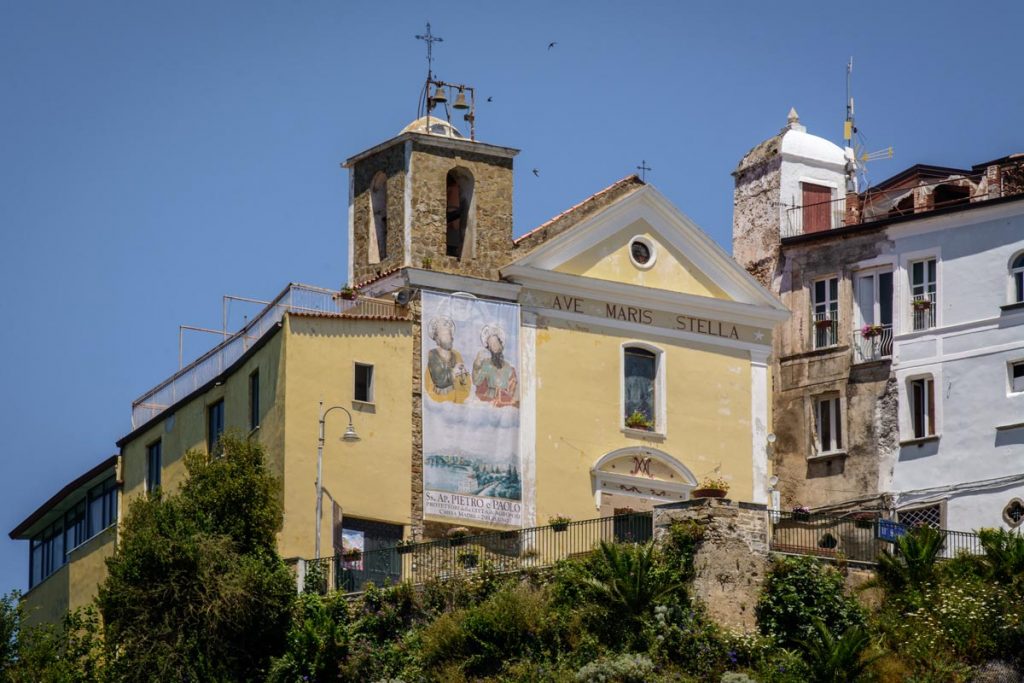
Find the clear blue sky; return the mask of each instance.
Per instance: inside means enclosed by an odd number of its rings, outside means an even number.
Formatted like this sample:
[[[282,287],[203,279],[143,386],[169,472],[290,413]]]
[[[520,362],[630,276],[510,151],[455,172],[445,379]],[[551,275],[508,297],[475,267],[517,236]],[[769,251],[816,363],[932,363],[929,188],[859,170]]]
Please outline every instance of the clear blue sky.
[[[895,145],[897,158],[871,168],[876,181],[914,163],[970,165],[1024,149],[1024,61],[1019,50],[1024,4],[1006,1],[972,9],[960,2],[750,3],[497,2],[97,2],[0,0],[0,311],[8,331],[0,337],[0,529],[0,591],[26,587],[28,544],[8,541],[6,533],[63,485],[115,450],[114,441],[128,431],[130,401],[177,369],[177,324],[219,327],[222,293],[270,298],[290,280],[337,287],[345,280],[347,181],[339,161],[393,135],[413,118],[425,68],[423,44],[413,39],[428,18],[444,41],[435,49],[436,72],[445,79],[473,83],[494,102],[479,104],[478,137],[524,150],[516,160],[515,227],[520,234],[649,161],[652,182],[726,248],[731,235],[731,170],[748,149],[783,126],[789,106],[795,106],[811,132],[839,140],[844,112],[844,64],[854,55],[858,122],[872,149]],[[195,357],[208,339],[189,337],[185,355]],[[248,311],[235,307],[233,325]]]

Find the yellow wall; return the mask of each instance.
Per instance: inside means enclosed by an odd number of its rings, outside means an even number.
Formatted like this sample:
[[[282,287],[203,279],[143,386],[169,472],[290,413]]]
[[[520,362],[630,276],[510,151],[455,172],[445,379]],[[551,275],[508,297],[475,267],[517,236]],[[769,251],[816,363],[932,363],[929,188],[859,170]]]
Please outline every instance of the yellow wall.
[[[350,410],[360,441],[353,444],[339,441],[347,425],[347,415],[337,410],[327,416],[323,465],[325,490],[336,498],[346,516],[409,525],[411,508],[412,373],[413,343],[411,323],[404,321],[382,321],[289,315],[287,324],[286,363],[288,370],[285,403],[288,428],[285,438],[285,527],[279,538],[279,550],[284,557],[314,557],[316,456],[317,452],[318,402],[323,399],[325,408],[338,405]],[[361,404],[354,401],[354,362],[374,365],[374,405]],[[333,554],[330,498],[324,496],[321,555]]]
[[[655,288],[723,299],[729,299],[728,295],[695,267],[687,258],[659,238],[644,221],[638,221],[556,268],[558,272]],[[636,235],[646,236],[655,246],[656,259],[653,266],[646,270],[637,268],[630,259],[630,243]]]
[[[113,554],[116,544],[117,528],[114,524],[70,552],[66,564],[34,587],[25,595],[23,603],[27,613],[26,623],[30,625],[42,623],[58,623],[68,610],[73,610],[89,605],[96,597],[98,586],[106,576],[105,560]]]
[[[731,494],[742,500],[752,500],[750,360],[745,352],[649,337],[646,341],[664,350],[667,410],[664,441],[646,441],[623,434],[620,398],[621,346],[626,341],[645,341],[615,330],[594,327],[590,332],[552,320],[537,332],[536,355],[537,377],[537,446],[536,457],[537,523],[544,524],[553,514],[563,514],[579,520],[597,517],[590,472],[596,461],[609,452],[626,447],[648,445],[672,455],[700,480],[720,465],[720,474],[731,482]]]
[[[205,450],[207,446],[207,408],[221,398],[225,399],[225,429],[235,429],[244,434],[249,430],[249,375],[258,368],[260,373],[260,394],[261,426],[255,436],[266,448],[271,471],[279,478],[283,473],[283,448],[284,432],[282,347],[284,335],[278,333],[256,352],[220,386],[215,386],[178,407],[173,413],[167,412],[151,426],[122,446],[124,483],[122,504],[126,512],[131,499],[145,492],[148,446],[158,439],[162,440],[162,488],[169,492],[178,488],[185,478],[184,454],[191,449]]]

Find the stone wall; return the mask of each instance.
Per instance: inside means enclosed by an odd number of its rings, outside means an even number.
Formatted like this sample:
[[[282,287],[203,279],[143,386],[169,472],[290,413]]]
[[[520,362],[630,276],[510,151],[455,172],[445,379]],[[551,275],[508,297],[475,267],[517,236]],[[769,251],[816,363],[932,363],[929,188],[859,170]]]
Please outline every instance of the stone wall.
[[[715,499],[696,499],[656,507],[654,513],[655,538],[660,540],[667,532],[667,527],[677,521],[693,521],[704,529],[704,537],[694,558],[696,575],[693,585],[694,596],[704,604],[710,617],[723,627],[748,633],[756,631],[755,608],[769,564],[769,530],[766,506]]]
[[[770,288],[777,266],[780,235],[780,219],[779,198],[781,183],[781,134],[758,145],[746,155],[734,173],[733,257],[763,285]]]
[[[498,269],[510,262],[512,251],[512,200],[513,182],[511,158],[428,145],[418,139],[414,144],[412,155],[412,252],[411,267],[423,267],[429,259],[430,269],[489,279],[499,279]],[[471,250],[467,247],[461,259],[446,255],[446,183],[448,171],[457,167],[467,169],[474,177],[475,239]]]
[[[352,262],[353,284],[359,284],[402,265],[404,260],[404,193],[405,177],[404,144],[395,144],[375,155],[362,160],[351,169],[353,188],[353,257]],[[370,194],[371,182],[379,170],[387,175],[387,239],[386,258],[377,263],[369,263],[370,231],[374,229],[371,209]]]

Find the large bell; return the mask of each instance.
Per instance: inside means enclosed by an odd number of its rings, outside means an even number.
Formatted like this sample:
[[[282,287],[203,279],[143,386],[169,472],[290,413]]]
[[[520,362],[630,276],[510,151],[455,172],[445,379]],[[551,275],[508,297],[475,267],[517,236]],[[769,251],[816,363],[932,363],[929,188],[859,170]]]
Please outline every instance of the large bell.
[[[432,98],[432,102],[436,104],[443,103],[447,102],[447,97],[443,86],[439,84],[436,88],[435,92]]]
[[[461,87],[458,92],[456,100],[453,105],[452,105],[454,109],[460,110],[464,110],[469,109],[469,105],[466,101],[464,90]]]

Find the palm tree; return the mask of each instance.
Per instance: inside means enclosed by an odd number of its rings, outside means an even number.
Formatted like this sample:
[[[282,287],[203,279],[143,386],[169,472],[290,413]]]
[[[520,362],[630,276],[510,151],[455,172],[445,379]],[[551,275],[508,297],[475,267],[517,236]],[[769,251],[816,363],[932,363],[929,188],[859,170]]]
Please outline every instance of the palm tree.
[[[981,560],[990,578],[1003,583],[1013,583],[1017,581],[1021,581],[1024,576],[1024,537],[1019,531],[1012,532],[1001,529],[980,529],[978,534],[984,553]]]
[[[679,588],[680,584],[674,582],[665,574],[655,571],[655,550],[653,542],[635,545],[624,545],[601,541],[597,559],[596,574],[604,579],[589,577],[586,582],[601,598],[607,610],[628,620],[636,620],[651,610],[656,602]]]
[[[878,579],[890,592],[897,592],[906,587],[919,587],[933,578],[935,565],[945,541],[944,534],[937,530],[927,526],[919,526],[911,529],[897,539],[893,554],[883,553],[878,556]]]
[[[814,618],[813,623],[816,633],[815,637],[800,641],[812,679],[812,683],[852,683],[861,679],[869,666],[880,656],[863,657],[871,641],[870,635],[864,628],[858,625],[851,626],[837,638],[820,618]]]

